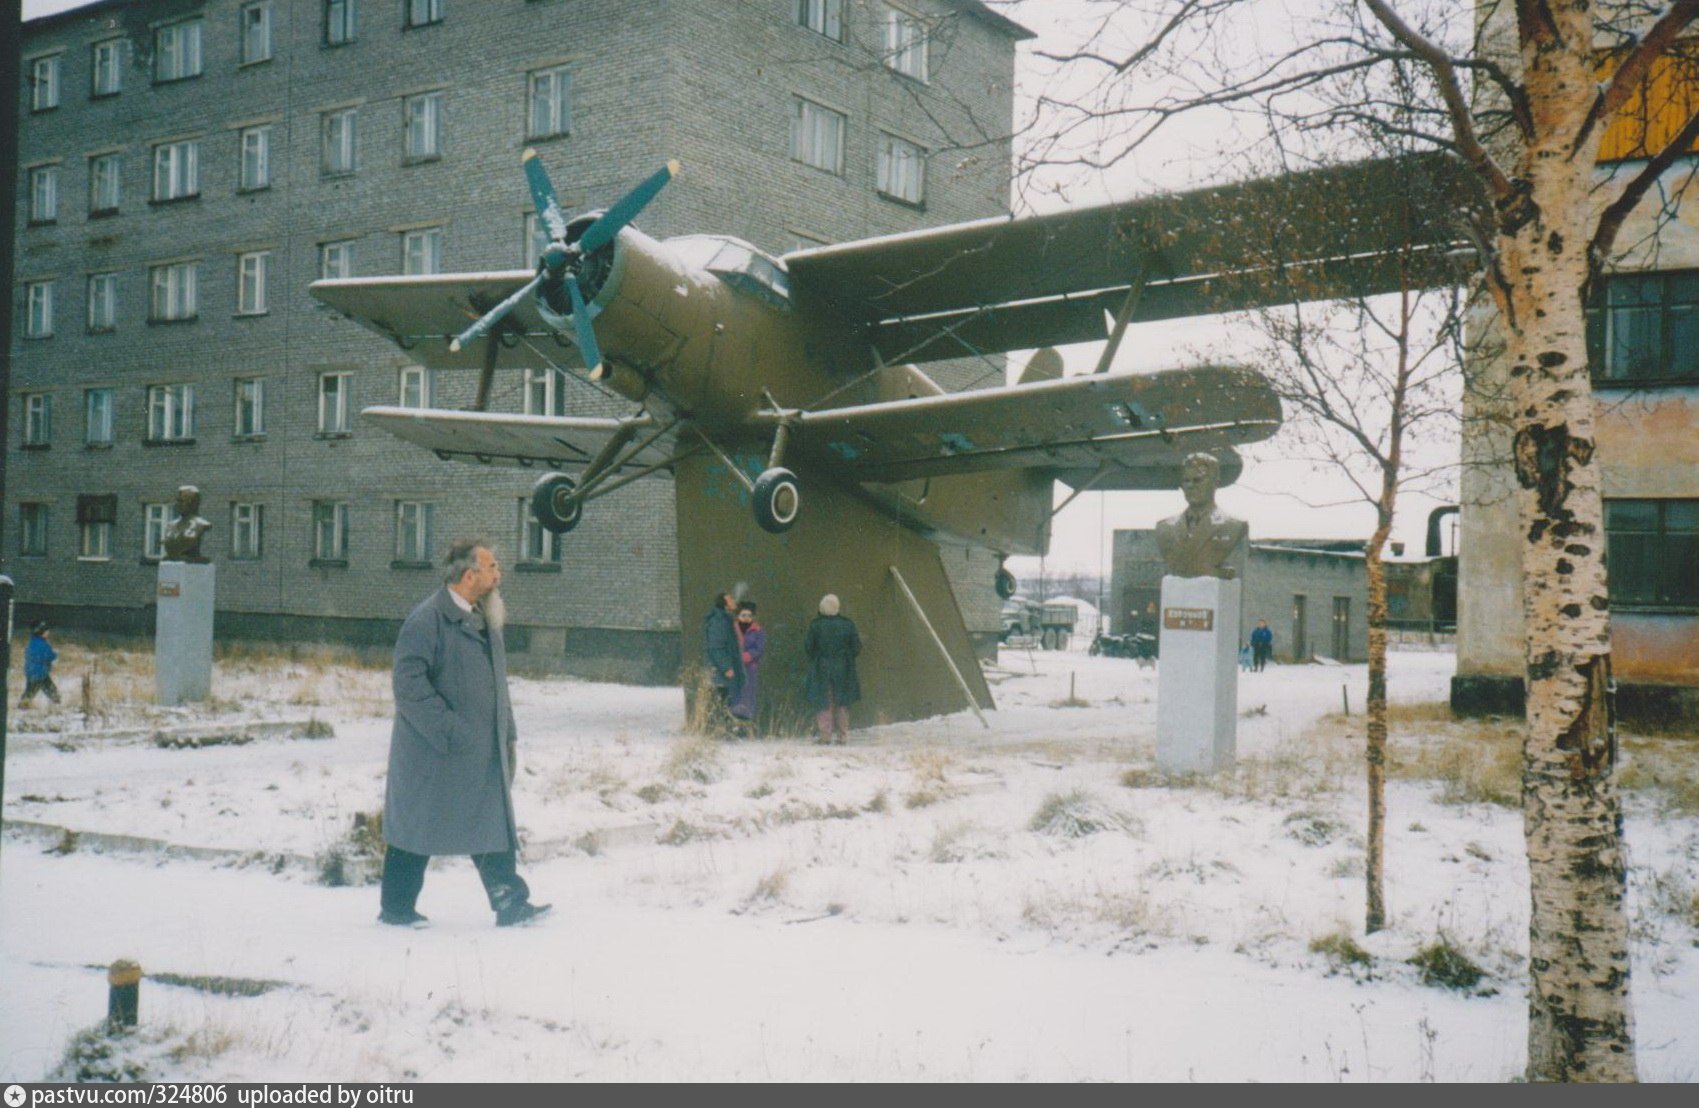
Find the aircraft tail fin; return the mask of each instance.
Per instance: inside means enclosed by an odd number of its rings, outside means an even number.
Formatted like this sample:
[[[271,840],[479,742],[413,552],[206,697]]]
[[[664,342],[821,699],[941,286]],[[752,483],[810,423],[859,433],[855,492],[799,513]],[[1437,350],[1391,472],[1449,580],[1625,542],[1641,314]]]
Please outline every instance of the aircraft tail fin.
[[[1049,380],[1059,379],[1063,374],[1063,359],[1054,347],[1045,347],[1035,352],[1023,368],[1018,379],[1018,384],[1026,384]]]

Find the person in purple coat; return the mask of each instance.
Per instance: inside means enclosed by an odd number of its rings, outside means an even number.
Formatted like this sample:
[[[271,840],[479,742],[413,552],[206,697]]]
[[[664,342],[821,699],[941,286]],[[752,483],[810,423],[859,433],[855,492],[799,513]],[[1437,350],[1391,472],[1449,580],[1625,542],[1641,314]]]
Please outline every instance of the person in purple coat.
[[[731,714],[739,720],[752,721],[757,713],[759,685],[759,673],[766,646],[766,634],[757,621],[757,604],[745,599],[738,606],[736,623],[744,672],[744,680],[729,705]]]

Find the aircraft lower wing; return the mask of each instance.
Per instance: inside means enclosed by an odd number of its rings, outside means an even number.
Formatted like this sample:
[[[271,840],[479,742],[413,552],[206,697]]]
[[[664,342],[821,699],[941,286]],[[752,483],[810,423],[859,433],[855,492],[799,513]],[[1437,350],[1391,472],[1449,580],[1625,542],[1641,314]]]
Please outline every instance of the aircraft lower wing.
[[[485,463],[502,463],[559,470],[581,467],[592,460],[616,437],[628,440],[654,428],[654,419],[646,413],[627,418],[556,417],[465,411],[373,406],[362,411],[363,418],[396,437],[435,452],[439,458]],[[637,451],[621,455],[620,468],[638,468],[665,462],[672,454],[661,441],[654,441]]]
[[[1268,438],[1281,422],[1280,402],[1263,377],[1244,369],[1212,366],[1137,375],[1089,375],[1039,383],[802,413],[794,428],[796,446],[818,461],[855,480],[885,482],[1017,468],[1047,468],[1074,484],[1103,471],[1091,487],[1109,489],[1172,487],[1172,478],[1185,454],[1200,450],[1230,455],[1233,446]]]

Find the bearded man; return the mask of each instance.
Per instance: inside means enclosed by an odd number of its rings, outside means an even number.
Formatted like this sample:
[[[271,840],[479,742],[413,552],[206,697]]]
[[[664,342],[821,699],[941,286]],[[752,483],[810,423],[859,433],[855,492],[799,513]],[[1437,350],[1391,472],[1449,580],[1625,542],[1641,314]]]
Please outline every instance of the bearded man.
[[[507,685],[502,630],[506,615],[499,590],[502,569],[487,541],[463,538],[452,545],[444,561],[444,586],[415,608],[402,627],[394,653],[393,683],[396,712],[390,750],[383,831],[387,847],[382,881],[380,923],[421,928],[428,920],[415,909],[430,855],[471,855],[499,927],[526,924],[548,912],[550,906],[531,903],[527,883],[516,873],[517,837],[511,799],[517,735]]]

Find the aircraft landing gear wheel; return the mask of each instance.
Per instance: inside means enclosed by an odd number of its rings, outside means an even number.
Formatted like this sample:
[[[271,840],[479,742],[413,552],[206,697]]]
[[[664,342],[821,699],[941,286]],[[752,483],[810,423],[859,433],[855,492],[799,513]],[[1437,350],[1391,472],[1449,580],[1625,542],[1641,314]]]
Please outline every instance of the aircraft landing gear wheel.
[[[753,511],[757,524],[768,533],[783,533],[791,528],[799,513],[801,501],[800,484],[793,471],[780,467],[766,469],[757,477],[752,490]]]
[[[1015,576],[1005,568],[999,567],[994,576],[994,588],[1000,599],[1007,600],[1013,597],[1017,590],[1017,582]]]
[[[579,524],[582,513],[582,503],[575,494],[575,483],[563,473],[549,473],[540,478],[534,486],[531,501],[532,513],[545,530],[558,534],[569,532]]]

